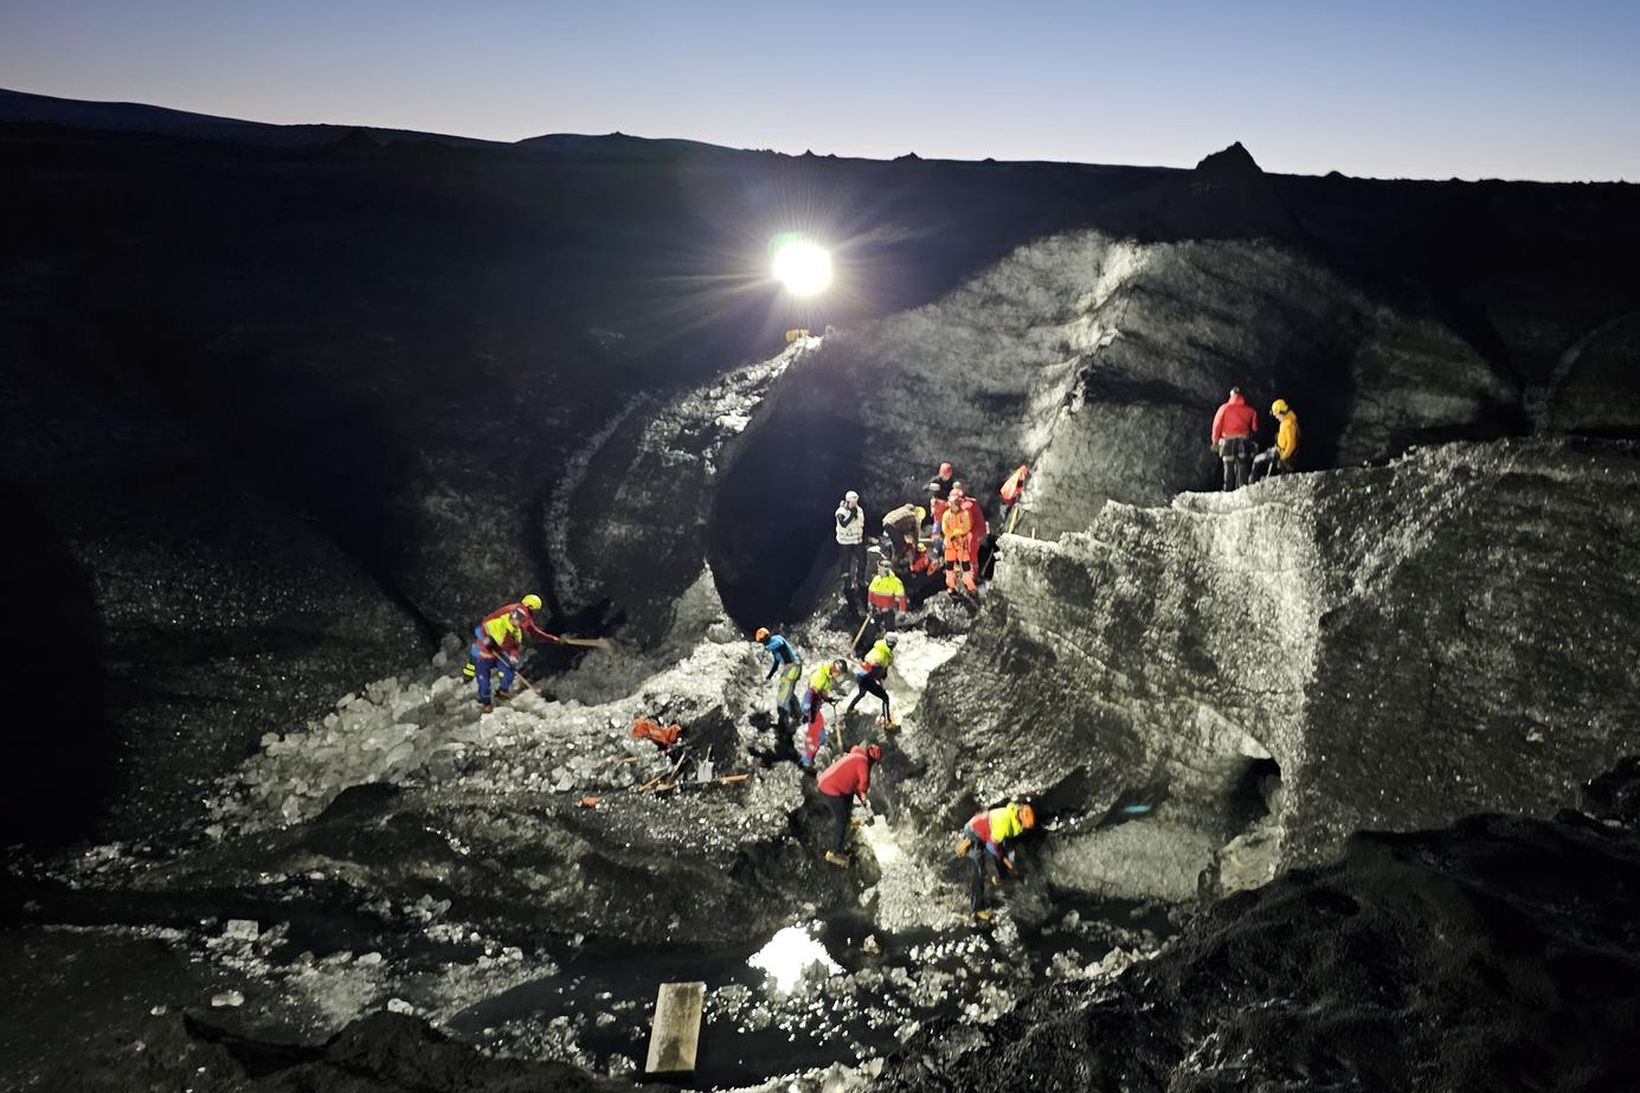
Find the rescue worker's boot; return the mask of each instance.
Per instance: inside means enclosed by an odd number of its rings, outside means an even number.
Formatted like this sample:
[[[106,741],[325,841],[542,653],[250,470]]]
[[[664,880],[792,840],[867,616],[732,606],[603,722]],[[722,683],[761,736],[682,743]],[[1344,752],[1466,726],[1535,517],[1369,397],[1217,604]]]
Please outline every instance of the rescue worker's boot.
[[[495,700],[499,702],[509,702],[512,696],[508,690],[502,689],[504,690],[498,690],[495,694]]]
[[[995,912],[987,908],[978,909],[973,912],[975,918],[984,922],[990,922],[994,917]]]
[[[487,714],[492,713],[494,708],[492,704],[484,703],[479,707],[482,714]]]

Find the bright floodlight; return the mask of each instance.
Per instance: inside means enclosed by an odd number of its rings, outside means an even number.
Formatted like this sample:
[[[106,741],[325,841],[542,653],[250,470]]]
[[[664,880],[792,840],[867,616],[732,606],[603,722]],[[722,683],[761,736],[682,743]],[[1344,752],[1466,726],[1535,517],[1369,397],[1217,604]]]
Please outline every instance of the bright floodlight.
[[[804,297],[815,295],[825,290],[831,282],[832,275],[831,258],[826,250],[810,242],[793,239],[780,245],[774,255],[773,274],[791,294]]]

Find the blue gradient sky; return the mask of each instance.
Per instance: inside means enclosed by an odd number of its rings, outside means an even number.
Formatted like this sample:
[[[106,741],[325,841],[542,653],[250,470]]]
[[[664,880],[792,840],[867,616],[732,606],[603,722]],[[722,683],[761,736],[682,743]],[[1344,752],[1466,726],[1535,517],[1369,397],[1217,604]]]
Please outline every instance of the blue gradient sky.
[[[422,2],[418,0],[9,0],[0,6],[0,87],[76,98],[130,100],[255,120],[365,124],[510,140],[553,131],[688,137],[731,146],[889,158],[912,150],[923,156],[1187,165],[1239,138],[1267,170],[1364,176],[1640,180],[1640,2],[1138,3],[1011,2],[644,0]]]

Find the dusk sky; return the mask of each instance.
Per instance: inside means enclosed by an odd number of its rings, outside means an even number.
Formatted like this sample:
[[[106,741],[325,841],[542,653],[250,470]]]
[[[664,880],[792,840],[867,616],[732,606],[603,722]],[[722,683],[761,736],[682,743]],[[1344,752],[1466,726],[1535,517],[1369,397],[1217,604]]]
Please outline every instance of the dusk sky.
[[[1384,177],[1640,180],[1640,0],[1519,3],[1080,3],[1058,0],[928,3],[903,0],[745,3],[735,0],[427,3],[416,0],[10,0],[0,8],[0,87],[73,98],[134,101],[253,120],[362,124],[511,140],[555,131],[693,138],[728,146],[889,158],[913,151],[926,158],[1048,159],[1103,163],[1185,165],[1240,139],[1268,171]]]

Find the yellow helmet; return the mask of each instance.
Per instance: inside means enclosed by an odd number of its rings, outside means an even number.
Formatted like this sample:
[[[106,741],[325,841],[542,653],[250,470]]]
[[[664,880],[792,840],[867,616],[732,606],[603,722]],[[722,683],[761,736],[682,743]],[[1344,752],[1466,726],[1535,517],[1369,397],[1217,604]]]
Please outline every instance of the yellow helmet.
[[[1280,414],[1288,412],[1290,408],[1288,404],[1284,399],[1278,398],[1271,404],[1271,414]]]
[[[533,593],[523,595],[520,601],[524,607],[528,608],[532,611],[536,611],[542,608],[543,602],[539,596]]]

